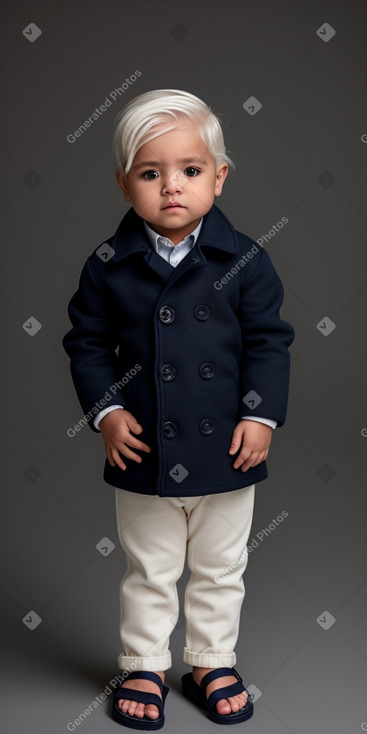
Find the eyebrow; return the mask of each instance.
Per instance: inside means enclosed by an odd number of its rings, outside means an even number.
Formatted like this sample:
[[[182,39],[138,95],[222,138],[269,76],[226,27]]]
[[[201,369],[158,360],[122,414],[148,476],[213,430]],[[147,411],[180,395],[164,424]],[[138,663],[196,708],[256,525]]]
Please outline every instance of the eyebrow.
[[[205,166],[207,165],[207,161],[197,156],[192,156],[192,157],[180,159],[177,163],[189,163],[196,162],[201,164]],[[161,165],[160,162],[156,161],[143,161],[133,166],[134,169],[139,169],[143,167],[150,166],[157,166]]]

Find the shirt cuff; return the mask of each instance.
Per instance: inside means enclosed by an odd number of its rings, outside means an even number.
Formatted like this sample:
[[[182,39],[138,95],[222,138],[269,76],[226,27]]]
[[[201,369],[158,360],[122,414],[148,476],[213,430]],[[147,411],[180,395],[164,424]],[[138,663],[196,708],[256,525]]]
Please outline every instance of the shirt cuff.
[[[103,417],[109,413],[110,412],[117,409],[123,409],[123,406],[119,405],[114,405],[106,408],[98,413],[97,414],[94,419],[93,423],[96,429],[99,430],[99,423]]]
[[[277,425],[277,421],[275,421],[271,419],[266,419],[261,417],[249,416],[242,416],[242,420],[252,420],[263,423],[264,424],[269,426],[273,429],[275,429]]]

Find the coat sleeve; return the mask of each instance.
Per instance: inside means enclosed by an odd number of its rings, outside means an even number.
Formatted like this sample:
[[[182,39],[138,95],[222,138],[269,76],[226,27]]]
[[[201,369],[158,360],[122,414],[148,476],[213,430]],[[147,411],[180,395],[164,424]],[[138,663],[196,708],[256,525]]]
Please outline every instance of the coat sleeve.
[[[258,262],[250,277],[242,284],[239,316],[242,334],[243,349],[241,363],[240,383],[242,392],[241,398],[240,415],[249,414],[260,417],[265,416],[276,421],[279,428],[284,424],[287,410],[290,372],[290,354],[288,348],[294,340],[294,328],[280,317],[280,310],[284,297],[284,290],[280,279],[266,250],[261,248],[259,255],[255,258]]]
[[[98,412],[110,404],[119,404],[126,408],[126,400],[119,384],[117,351],[118,337],[108,307],[108,300],[101,284],[97,281],[89,258],[83,268],[80,278],[78,289],[69,303],[68,312],[72,328],[63,338],[63,346],[70,359],[70,368],[73,381],[81,406],[92,430],[98,432],[93,423],[93,419]]]

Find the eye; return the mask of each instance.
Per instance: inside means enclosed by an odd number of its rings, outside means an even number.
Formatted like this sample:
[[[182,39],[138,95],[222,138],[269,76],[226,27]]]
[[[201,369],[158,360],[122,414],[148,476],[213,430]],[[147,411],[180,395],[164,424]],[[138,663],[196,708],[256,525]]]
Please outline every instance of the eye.
[[[196,177],[197,174],[201,172],[200,171],[198,168],[190,166],[185,169],[184,173],[190,177]],[[188,171],[193,172],[195,172],[192,174],[187,174]]]
[[[145,179],[146,180],[154,180],[155,178],[154,176],[153,178],[149,176],[147,179],[148,174],[156,174],[158,175],[157,171],[156,171],[152,169],[151,170],[147,170],[147,171],[143,173],[141,177]]]

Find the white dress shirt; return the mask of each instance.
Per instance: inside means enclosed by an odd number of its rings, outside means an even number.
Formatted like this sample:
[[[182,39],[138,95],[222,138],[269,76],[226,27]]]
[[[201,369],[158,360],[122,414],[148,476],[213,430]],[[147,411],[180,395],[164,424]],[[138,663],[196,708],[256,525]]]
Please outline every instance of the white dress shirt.
[[[157,253],[175,268],[194,246],[199,235],[203,221],[202,217],[196,228],[179,243],[175,246],[169,238],[160,235],[154,230],[143,220],[146,233],[150,243]],[[112,405],[99,412],[94,419],[94,426],[99,430],[99,423],[106,414],[116,409],[123,409],[122,405]],[[273,420],[252,416],[245,415],[241,419],[248,419],[263,423],[273,428],[276,428],[277,422]]]

